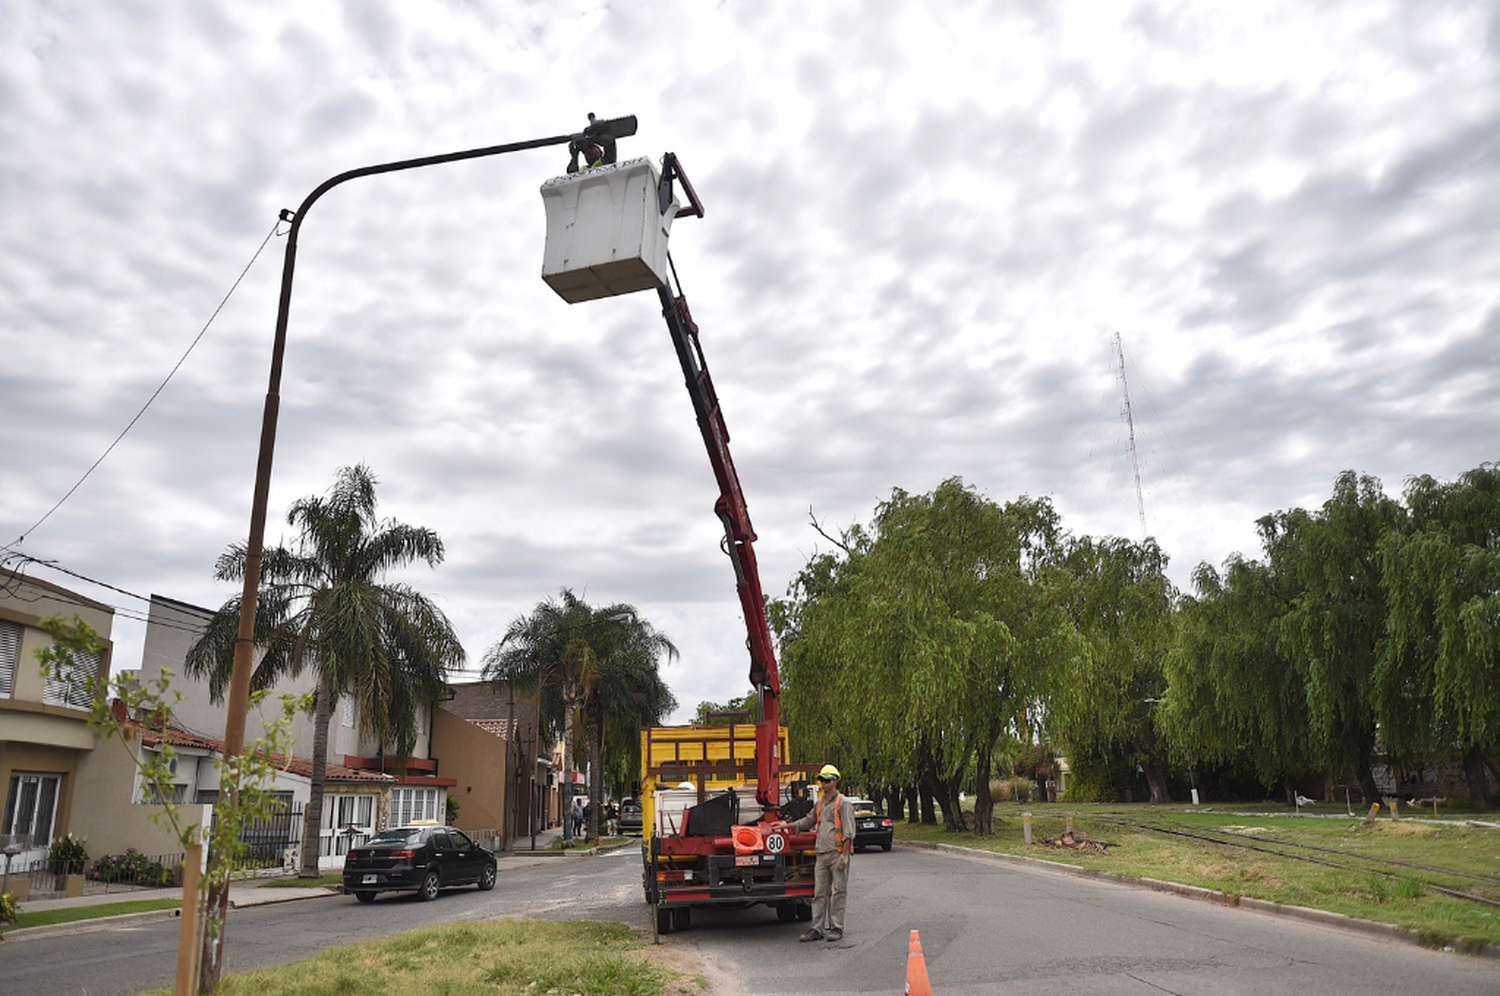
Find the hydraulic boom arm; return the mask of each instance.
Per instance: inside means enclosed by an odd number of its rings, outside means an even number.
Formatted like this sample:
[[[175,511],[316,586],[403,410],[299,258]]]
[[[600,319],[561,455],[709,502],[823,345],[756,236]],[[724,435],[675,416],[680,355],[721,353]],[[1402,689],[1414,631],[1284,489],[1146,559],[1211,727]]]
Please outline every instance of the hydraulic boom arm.
[[[663,313],[686,380],[686,384],[720,492],[714,509],[725,529],[725,550],[733,563],[740,602],[748,634],[747,645],[751,659],[750,680],[756,690],[760,708],[756,732],[757,800],[765,810],[779,810],[780,739],[779,734],[779,674],[771,641],[753,543],[756,539],[728,446],[729,436],[687,302],[664,284],[658,287]]]

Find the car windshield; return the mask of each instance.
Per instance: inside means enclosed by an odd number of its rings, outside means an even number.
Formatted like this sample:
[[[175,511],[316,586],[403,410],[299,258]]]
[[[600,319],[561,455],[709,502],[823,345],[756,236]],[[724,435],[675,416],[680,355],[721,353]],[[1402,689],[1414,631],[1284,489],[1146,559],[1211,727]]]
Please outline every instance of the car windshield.
[[[632,803],[624,803],[621,808],[621,812],[624,814],[638,814],[641,812],[641,808],[638,804]]]
[[[370,839],[369,846],[412,844],[419,843],[422,830],[410,828],[399,828],[381,832]]]
[[[874,803],[868,800],[853,800],[853,805],[857,816],[875,816],[879,817],[884,815],[878,806]]]

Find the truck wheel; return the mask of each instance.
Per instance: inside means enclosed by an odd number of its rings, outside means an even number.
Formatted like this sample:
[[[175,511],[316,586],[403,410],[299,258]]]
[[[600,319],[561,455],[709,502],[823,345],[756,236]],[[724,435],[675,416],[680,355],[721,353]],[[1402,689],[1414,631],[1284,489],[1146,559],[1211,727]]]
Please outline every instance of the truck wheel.
[[[796,907],[796,919],[802,921],[811,921],[813,912],[811,904],[803,903],[799,903]]]
[[[798,909],[797,904],[789,903],[784,903],[776,905],[776,914],[779,922],[787,923],[796,921]]]
[[[673,910],[668,908],[657,907],[655,912],[657,932],[660,934],[672,933],[674,921]]]
[[[684,931],[690,929],[691,925],[691,915],[692,911],[690,907],[680,907],[673,910],[673,931]]]

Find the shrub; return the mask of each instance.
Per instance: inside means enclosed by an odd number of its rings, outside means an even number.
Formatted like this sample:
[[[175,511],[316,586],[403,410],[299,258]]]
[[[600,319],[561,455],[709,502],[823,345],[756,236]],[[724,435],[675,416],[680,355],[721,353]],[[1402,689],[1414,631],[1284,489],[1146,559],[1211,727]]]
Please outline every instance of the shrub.
[[[1004,779],[993,779],[990,784],[991,798],[996,802],[1030,802],[1038,800],[1039,792],[1036,782],[1029,778]]]
[[[88,858],[84,841],[76,838],[70,833],[65,837],[59,838],[51,845],[48,856],[49,870],[54,874],[83,874]]]
[[[0,924],[13,923],[18,919],[19,913],[18,903],[14,894],[7,892],[0,894]]]
[[[112,883],[131,884],[148,887],[166,887],[176,884],[176,875],[174,871],[156,860],[138,852],[133,848],[128,848],[125,853],[103,857],[95,860],[88,876],[94,880]]]

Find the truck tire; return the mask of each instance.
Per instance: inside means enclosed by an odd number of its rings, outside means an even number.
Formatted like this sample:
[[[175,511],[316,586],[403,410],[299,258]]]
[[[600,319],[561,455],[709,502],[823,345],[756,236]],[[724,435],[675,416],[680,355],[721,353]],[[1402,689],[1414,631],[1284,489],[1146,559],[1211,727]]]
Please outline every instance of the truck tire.
[[[685,906],[676,908],[672,910],[673,916],[673,931],[684,931],[691,928],[691,917],[692,911],[690,907]]]
[[[673,910],[668,908],[657,907],[655,911],[657,934],[666,934],[672,932],[675,919]]]
[[[776,913],[778,921],[784,923],[795,922],[798,917],[798,905],[793,903],[781,903],[776,906]]]
[[[799,903],[796,907],[796,919],[802,921],[811,921],[813,912],[811,904],[805,903]]]

